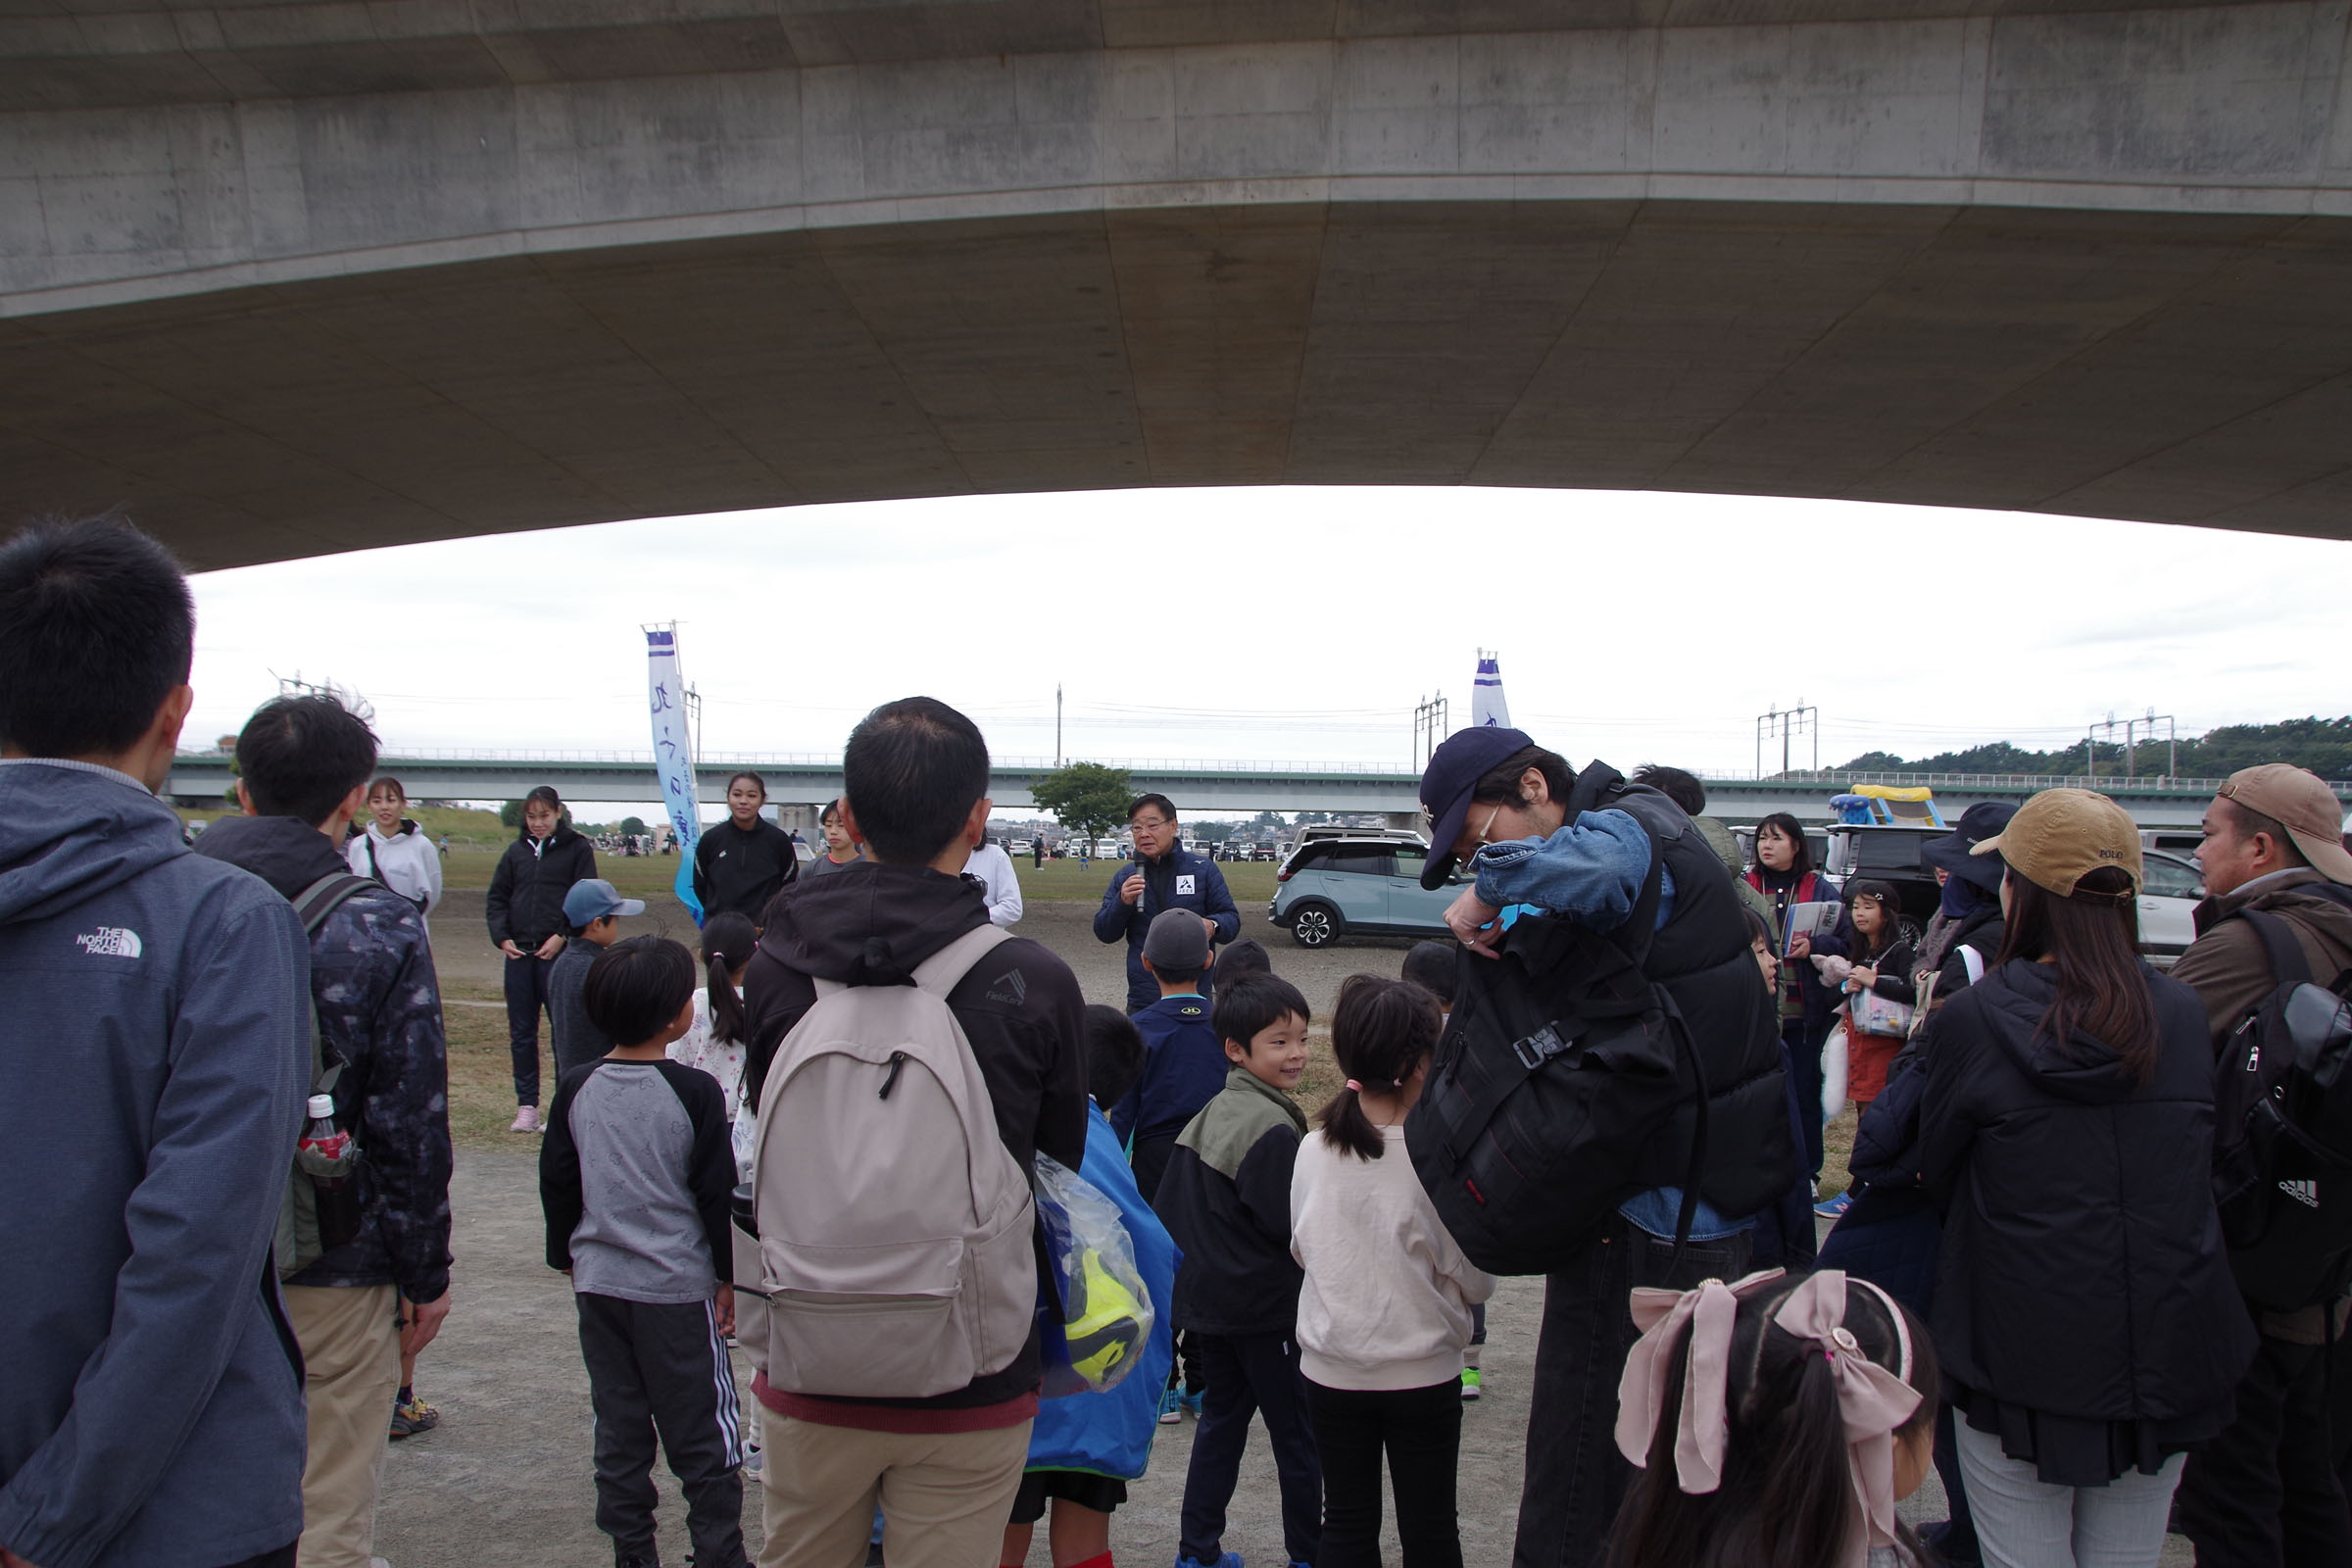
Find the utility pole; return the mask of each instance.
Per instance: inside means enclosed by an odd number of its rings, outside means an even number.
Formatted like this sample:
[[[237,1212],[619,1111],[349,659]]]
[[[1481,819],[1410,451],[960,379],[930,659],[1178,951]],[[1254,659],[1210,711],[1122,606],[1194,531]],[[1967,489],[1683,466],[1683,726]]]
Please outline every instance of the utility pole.
[[[2126,737],[2127,777],[2135,776],[2133,736],[2137,728],[2144,725],[2152,742],[2155,723],[2163,721],[2168,727],[2168,766],[2166,774],[2168,779],[2177,773],[2177,724],[2173,715],[2157,715],[2151,706],[2142,717],[2126,720]]]
[[[2086,725],[2086,754],[2088,760],[2089,776],[2094,782],[2096,778],[2095,734],[2104,729],[2109,735],[2109,744],[2114,744],[2114,733],[2120,727],[2124,727],[2131,721],[2118,721],[2111,710],[2106,719]],[[2127,741],[2127,765],[2129,768],[2129,746]]]
[[[1756,719],[1756,772],[1759,779],[1764,777],[1762,766],[1763,745],[1768,736],[1777,732],[1783,743],[1783,765],[1781,771],[1785,776],[1789,770],[1792,735],[1800,727],[1808,728],[1812,737],[1812,770],[1820,771],[1819,749],[1819,709],[1803,703],[1800,698],[1800,704],[1785,711],[1774,707]]]
[[[1057,769],[1062,765],[1063,749],[1062,728],[1063,697],[1061,683],[1056,684],[1056,721],[1055,765]]]
[[[1442,694],[1422,699],[1415,709],[1413,718],[1413,756],[1416,768],[1425,765],[1428,758],[1449,731],[1449,713],[1447,700]]]

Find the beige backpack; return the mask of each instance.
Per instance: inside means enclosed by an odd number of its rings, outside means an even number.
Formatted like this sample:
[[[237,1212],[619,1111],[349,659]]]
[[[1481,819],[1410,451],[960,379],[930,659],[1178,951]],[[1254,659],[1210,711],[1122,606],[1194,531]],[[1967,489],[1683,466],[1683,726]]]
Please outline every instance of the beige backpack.
[[[765,1078],[754,1142],[753,1237],[735,1230],[739,1340],[778,1391],[820,1396],[919,1397],[951,1393],[1012,1362],[1031,1332],[1039,1293],[1030,1182],[999,1136],[992,1101],[968,1040],[945,1002],[950,992],[1007,933],[984,924],[939,951],[914,970],[912,986],[858,987],[817,979],[818,1000],[778,1047]]]

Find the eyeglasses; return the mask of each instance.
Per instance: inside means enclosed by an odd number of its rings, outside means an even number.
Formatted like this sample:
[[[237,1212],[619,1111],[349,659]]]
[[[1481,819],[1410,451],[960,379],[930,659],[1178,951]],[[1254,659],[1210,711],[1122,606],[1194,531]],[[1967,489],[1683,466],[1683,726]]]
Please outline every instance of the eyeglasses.
[[[1164,818],[1146,819],[1138,818],[1131,821],[1131,828],[1147,832],[1155,831],[1170,825],[1169,820]]]

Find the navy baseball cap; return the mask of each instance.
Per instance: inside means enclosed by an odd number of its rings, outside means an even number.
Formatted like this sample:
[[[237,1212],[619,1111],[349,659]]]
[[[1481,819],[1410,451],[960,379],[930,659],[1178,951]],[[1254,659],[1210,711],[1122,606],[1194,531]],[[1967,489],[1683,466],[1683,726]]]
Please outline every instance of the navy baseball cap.
[[[1537,744],[1521,730],[1498,727],[1478,727],[1455,732],[1436,748],[1424,771],[1419,794],[1432,833],[1429,856],[1421,879],[1424,888],[1433,891],[1444,885],[1456,865],[1452,849],[1462,832],[1477,782],[1510,757]]]
[[[643,901],[622,898],[611,882],[603,879],[583,879],[573,884],[564,897],[563,907],[566,921],[577,929],[607,915],[632,916],[643,913],[646,906]]]

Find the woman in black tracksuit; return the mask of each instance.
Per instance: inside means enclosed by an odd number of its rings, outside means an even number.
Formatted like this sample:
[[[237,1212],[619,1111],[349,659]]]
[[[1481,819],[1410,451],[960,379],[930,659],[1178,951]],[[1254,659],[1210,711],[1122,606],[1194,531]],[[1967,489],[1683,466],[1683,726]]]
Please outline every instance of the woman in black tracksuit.
[[[2089,791],[2059,789],[2038,794],[1976,853],[2002,857],[2007,931],[1994,964],[1936,1014],[1919,1115],[1919,1171],[1944,1221],[1932,1316],[1971,1508],[1986,1561],[2156,1565],[2184,1450],[2228,1426],[2233,1392],[2255,1349],[2254,1332],[2230,1276],[2210,1183],[2214,1121],[2212,1055],[2202,1004],[2189,987],[2157,974],[2136,956],[2137,829],[2119,806]]]
[[[598,876],[592,845],[563,818],[563,804],[553,787],[534,788],[524,802],[522,834],[506,851],[494,872],[486,903],[488,932],[505,956],[504,985],[517,1113],[511,1131],[538,1131],[539,1086],[538,1018],[547,1002],[549,973],[571,929],[563,911],[564,896],[576,882]]]

